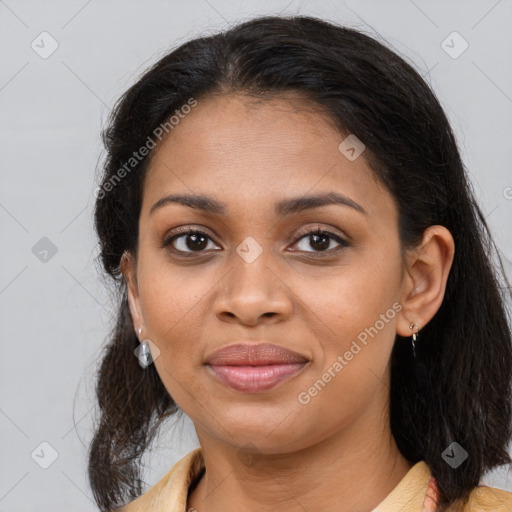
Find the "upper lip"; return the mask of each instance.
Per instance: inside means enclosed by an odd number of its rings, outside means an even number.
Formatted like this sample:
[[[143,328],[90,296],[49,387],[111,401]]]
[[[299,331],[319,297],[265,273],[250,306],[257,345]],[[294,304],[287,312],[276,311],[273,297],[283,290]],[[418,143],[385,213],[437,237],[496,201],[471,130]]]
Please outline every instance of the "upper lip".
[[[263,365],[281,364],[302,363],[309,362],[308,358],[298,353],[280,346],[270,343],[251,344],[246,342],[238,342],[218,350],[211,354],[206,360],[206,364],[213,366],[237,366],[252,365],[256,366]]]

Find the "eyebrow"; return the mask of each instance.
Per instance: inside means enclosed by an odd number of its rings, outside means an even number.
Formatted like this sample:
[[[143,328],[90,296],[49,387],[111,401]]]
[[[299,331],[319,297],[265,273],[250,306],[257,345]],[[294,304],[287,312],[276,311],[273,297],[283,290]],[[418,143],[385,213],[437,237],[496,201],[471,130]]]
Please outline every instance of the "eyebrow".
[[[328,205],[336,204],[349,207],[367,216],[367,211],[360,205],[348,197],[342,194],[334,192],[306,196],[284,199],[275,204],[275,214],[281,217],[306,210]],[[192,194],[171,194],[160,199],[150,208],[149,216],[155,211],[169,204],[179,204],[203,211],[210,214],[224,215],[227,210],[227,205],[208,196]]]

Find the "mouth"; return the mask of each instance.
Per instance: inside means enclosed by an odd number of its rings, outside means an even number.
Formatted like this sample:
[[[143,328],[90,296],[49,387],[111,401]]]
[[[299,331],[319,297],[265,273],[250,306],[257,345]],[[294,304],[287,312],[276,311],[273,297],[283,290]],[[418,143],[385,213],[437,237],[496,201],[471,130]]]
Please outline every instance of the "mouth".
[[[270,343],[262,343],[255,345],[244,343],[237,343],[220,350],[211,355],[207,360],[206,365],[211,374],[222,383],[237,391],[249,393],[258,393],[270,390],[279,384],[295,376],[307,366],[310,360],[306,357],[298,353]]]
[[[302,370],[308,363],[296,363],[254,366],[228,366],[208,365],[209,370],[224,383],[235,390],[244,392],[257,393],[269,390],[273,388],[278,384],[292,377]]]

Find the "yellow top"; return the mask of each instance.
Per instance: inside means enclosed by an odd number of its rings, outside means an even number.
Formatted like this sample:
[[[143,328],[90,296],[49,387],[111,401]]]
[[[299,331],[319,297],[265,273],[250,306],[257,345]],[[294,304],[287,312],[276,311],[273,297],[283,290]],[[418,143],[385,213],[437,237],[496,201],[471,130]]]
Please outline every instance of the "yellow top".
[[[115,510],[115,512],[187,512],[186,508],[189,486],[201,477],[205,467],[201,448],[196,448],[181,459],[172,467],[166,475],[144,494],[128,504]],[[437,495],[435,481],[432,477],[428,465],[424,462],[417,462],[407,473],[404,477],[392,491],[372,512],[432,512],[435,508],[435,502]],[[484,486],[479,486],[471,492],[468,503],[459,503],[450,507],[449,512],[512,512],[512,493],[500,489]]]

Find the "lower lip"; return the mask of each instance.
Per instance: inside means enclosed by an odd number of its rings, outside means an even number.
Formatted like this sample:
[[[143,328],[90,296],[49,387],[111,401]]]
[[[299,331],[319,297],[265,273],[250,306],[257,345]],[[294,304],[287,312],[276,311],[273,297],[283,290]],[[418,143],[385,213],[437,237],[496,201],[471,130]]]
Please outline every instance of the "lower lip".
[[[274,387],[281,382],[290,378],[297,374],[308,363],[279,364],[262,366],[214,366],[208,365],[208,367],[220,380],[235,390],[250,393],[256,393],[266,391]]]

